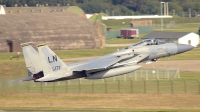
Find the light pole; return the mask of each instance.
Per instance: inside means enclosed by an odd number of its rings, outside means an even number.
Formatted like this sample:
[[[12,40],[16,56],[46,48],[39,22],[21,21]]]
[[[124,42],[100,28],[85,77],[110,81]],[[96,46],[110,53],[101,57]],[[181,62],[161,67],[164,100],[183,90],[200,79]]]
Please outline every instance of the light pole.
[[[135,12],[132,12],[132,21],[133,19],[133,13]]]
[[[108,10],[106,10],[106,16],[108,16]]]
[[[163,13],[163,9],[162,4],[166,5],[165,4],[165,2],[160,2],[161,4],[161,15],[162,17]],[[163,31],[163,18],[161,17],[161,27],[161,31]]]
[[[175,9],[173,9],[173,15],[175,15]]]

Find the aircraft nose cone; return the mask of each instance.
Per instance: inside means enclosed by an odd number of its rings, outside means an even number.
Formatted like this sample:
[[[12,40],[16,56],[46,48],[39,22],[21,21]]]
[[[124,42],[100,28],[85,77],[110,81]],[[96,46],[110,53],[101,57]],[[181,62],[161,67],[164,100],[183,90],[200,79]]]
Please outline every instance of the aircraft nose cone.
[[[182,53],[190,50],[194,48],[194,46],[183,44],[177,44],[177,51],[178,49],[177,53]]]

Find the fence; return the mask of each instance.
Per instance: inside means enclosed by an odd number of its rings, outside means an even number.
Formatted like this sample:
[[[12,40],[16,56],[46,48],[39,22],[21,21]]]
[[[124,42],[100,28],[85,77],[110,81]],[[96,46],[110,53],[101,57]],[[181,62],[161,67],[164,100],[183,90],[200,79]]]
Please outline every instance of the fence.
[[[85,81],[83,83],[81,79],[73,82],[78,82],[76,83],[71,83],[71,81],[60,82],[44,83],[41,82],[37,83],[33,83],[27,82],[23,83],[19,83],[12,85],[11,84],[4,87],[1,87],[1,92],[42,92],[54,92],[63,93],[61,92],[70,93],[135,93],[133,94],[142,93],[147,94],[149,93],[154,94],[152,93],[161,94],[181,94],[185,93],[194,94],[199,94],[200,96],[200,80],[198,79],[192,79],[188,80],[184,79],[169,79],[161,80],[163,79],[146,80],[144,79],[135,81],[131,78],[125,81],[121,80],[117,77],[116,80],[112,82],[106,79],[101,80],[97,80]]]
[[[120,34],[120,30],[113,30],[115,31],[111,31],[107,32],[104,34],[106,38],[106,40],[109,40],[113,38],[116,38],[122,36]]]
[[[31,82],[9,83],[0,83],[0,91],[3,92],[40,92],[67,93],[104,93],[102,94],[109,93],[114,93],[141,94],[141,93],[148,94],[199,94],[200,96],[200,80],[198,79],[185,79],[179,78],[179,71],[177,70],[170,70],[156,69],[158,70],[150,69],[147,69],[143,70],[139,70],[139,71],[128,74],[110,78],[97,80],[91,80],[81,79],[69,80],[61,82],[36,82],[38,83]]]

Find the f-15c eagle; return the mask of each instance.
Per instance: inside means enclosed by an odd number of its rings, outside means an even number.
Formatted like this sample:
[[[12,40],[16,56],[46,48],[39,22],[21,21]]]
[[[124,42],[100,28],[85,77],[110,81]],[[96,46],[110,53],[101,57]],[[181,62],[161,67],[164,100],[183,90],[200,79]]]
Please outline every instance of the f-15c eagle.
[[[194,48],[193,46],[181,44],[170,43],[166,43],[157,39],[147,39],[134,44],[127,47],[123,49],[107,55],[93,59],[85,61],[68,64],[65,64],[47,45],[43,44],[37,45],[38,52],[32,47],[30,42],[21,44],[25,60],[26,66],[28,73],[28,77],[17,80],[20,81],[28,81],[33,80],[36,82],[50,82],[67,80],[79,78],[94,79],[99,79],[111,77],[121,75],[132,72],[141,68],[142,67],[136,64],[143,62],[150,63],[155,61],[160,58],[169,56],[174,55],[188,51]]]

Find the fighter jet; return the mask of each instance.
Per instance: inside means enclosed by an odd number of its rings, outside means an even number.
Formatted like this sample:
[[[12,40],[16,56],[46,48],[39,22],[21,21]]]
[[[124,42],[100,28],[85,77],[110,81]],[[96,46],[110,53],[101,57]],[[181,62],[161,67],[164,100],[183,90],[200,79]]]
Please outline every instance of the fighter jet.
[[[41,44],[37,45],[38,53],[30,44],[32,43],[25,43],[21,44],[25,60],[26,66],[28,73],[28,77],[17,81],[28,81],[33,80],[36,82],[50,82],[67,80],[79,78],[94,79],[101,79],[121,75],[129,73],[137,70],[141,68],[141,66],[136,64],[143,62],[148,63],[157,61],[157,59],[174,55],[182,53],[190,50],[194,48],[193,46],[181,44],[171,43],[166,43],[157,39],[146,39],[122,49],[110,54],[100,57],[89,60],[74,63],[66,64],[45,44]]]

